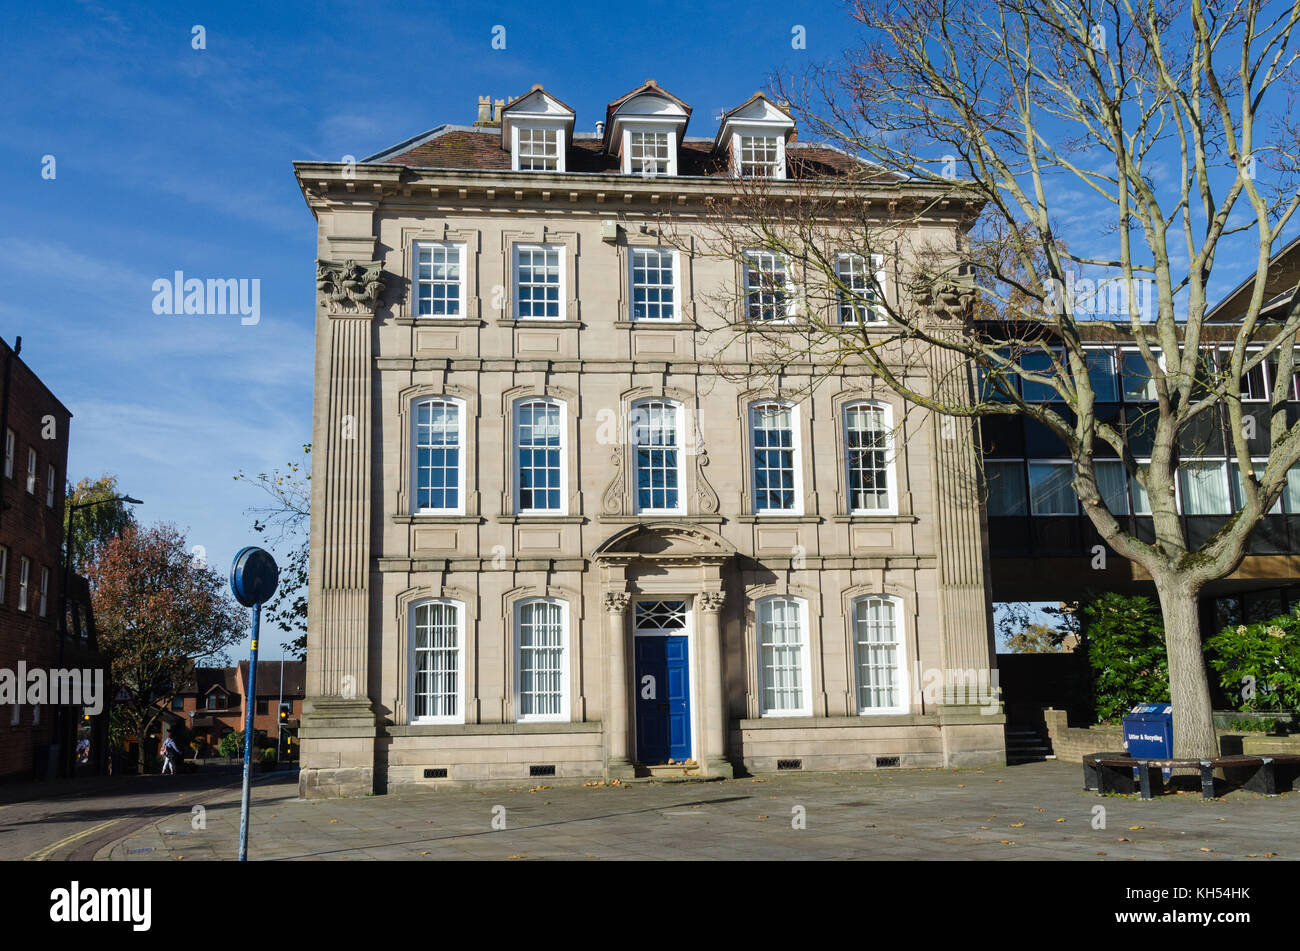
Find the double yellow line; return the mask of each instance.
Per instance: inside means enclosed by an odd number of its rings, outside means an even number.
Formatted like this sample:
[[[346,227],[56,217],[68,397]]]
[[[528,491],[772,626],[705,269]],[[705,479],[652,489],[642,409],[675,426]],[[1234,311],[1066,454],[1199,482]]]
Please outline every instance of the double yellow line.
[[[105,821],[92,827],[67,836],[27,856],[23,861],[45,861],[56,851],[64,847],[69,846],[85,838],[110,827],[122,821],[122,817]]]

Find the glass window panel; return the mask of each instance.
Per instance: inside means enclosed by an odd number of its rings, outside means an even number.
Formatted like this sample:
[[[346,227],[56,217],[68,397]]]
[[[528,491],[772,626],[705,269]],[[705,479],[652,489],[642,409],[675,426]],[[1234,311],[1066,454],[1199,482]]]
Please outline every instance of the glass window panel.
[[[884,408],[868,405],[856,405],[845,408],[845,429],[848,475],[849,507],[851,512],[887,510],[890,506],[889,436]]]
[[[1027,506],[1024,463],[1019,461],[1001,461],[985,460],[984,469],[987,483],[988,499],[987,507],[989,516],[1022,516],[1027,514]]]
[[[1020,365],[1024,370],[1038,375],[1055,376],[1052,355],[1040,352],[1032,352],[1021,355]],[[1060,394],[1051,386],[1022,377],[1022,394],[1027,401],[1041,402],[1061,400]]]
[[[439,510],[448,511],[458,509],[460,500],[459,483],[461,455],[459,405],[437,400],[428,400],[416,404],[415,420],[416,506],[418,510]]]
[[[761,674],[761,704],[763,713],[803,713],[805,702],[803,680],[804,651],[801,604],[792,598],[765,598],[758,603],[757,620]]]
[[[563,507],[562,491],[563,461],[561,408],[558,404],[540,401],[521,404],[517,411],[517,450],[519,489],[519,506],[521,511],[560,511]]]
[[[791,408],[778,404],[762,404],[751,409],[751,430],[754,486],[753,495],[755,512],[796,509],[795,474],[796,456]]]
[[[1245,492],[1239,464],[1234,461],[1231,465],[1234,493],[1234,511],[1239,509],[1244,505]],[[1253,462],[1252,466],[1255,477],[1257,481],[1261,478],[1266,467],[1266,462]],[[1279,498],[1266,514],[1282,514],[1283,498]],[[1290,472],[1288,472],[1288,488],[1290,481]],[[1288,489],[1284,489],[1283,496],[1287,493]]]
[[[1094,471],[1099,493],[1109,512],[1114,515],[1124,515],[1129,513],[1129,504],[1127,490],[1127,478],[1123,463],[1116,461],[1094,461]]]
[[[1098,402],[1113,402],[1118,400],[1118,383],[1113,355],[1110,350],[1087,350],[1086,355],[1090,384],[1094,393],[1094,399]]]
[[[1156,399],[1156,388],[1149,369],[1141,352],[1134,350],[1121,351],[1123,378],[1123,396],[1126,401],[1152,401]]]
[[[671,249],[653,248],[633,248],[632,253],[632,320],[676,320],[678,316],[676,308],[674,271],[675,255]]]
[[[530,601],[519,605],[519,666],[520,688],[519,697],[521,717],[558,717],[563,714],[564,680],[564,663],[563,608],[559,603],[543,601]]]
[[[1217,515],[1230,513],[1226,461],[1184,461],[1179,468],[1182,510],[1185,515]]]
[[[745,292],[747,317],[751,320],[779,320],[788,317],[788,292],[786,266],[780,256],[768,251],[746,251],[745,256]]]
[[[680,450],[678,423],[678,406],[674,403],[652,401],[635,404],[631,429],[633,447],[638,511],[677,511],[680,506]]]
[[[552,246],[516,246],[517,263],[516,280],[516,316],[522,319],[556,319],[561,316],[560,285],[560,248]]]
[[[1029,467],[1029,476],[1031,511],[1032,515],[1072,515],[1077,513],[1077,497],[1072,485],[1073,469],[1071,462],[1055,463],[1030,462]]]
[[[854,624],[859,712],[888,709],[897,709],[905,705],[902,693],[902,665],[903,651],[894,602],[885,598],[871,597],[858,600],[854,607]]]
[[[414,684],[413,711],[415,719],[459,717],[460,673],[459,615],[457,606],[446,602],[433,602],[417,606],[414,611],[413,662]]]

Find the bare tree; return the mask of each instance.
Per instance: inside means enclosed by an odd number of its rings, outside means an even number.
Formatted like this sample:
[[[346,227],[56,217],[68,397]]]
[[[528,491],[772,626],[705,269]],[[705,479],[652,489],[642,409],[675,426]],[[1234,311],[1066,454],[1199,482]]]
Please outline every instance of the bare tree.
[[[789,149],[792,183],[738,178],[733,197],[714,208],[706,250],[758,275],[714,307],[729,345],[746,346],[751,368],[804,385],[859,365],[912,406],[967,427],[983,416],[1018,414],[1046,426],[1065,443],[1074,463],[1073,485],[1091,522],[1111,549],[1145,569],[1155,583],[1165,622],[1178,757],[1203,757],[1218,753],[1199,631],[1198,594],[1241,564],[1253,528],[1278,499],[1300,454],[1300,425],[1288,425],[1286,408],[1300,313],[1295,294],[1280,301],[1269,293],[1269,262],[1297,208],[1296,57],[1290,46],[1300,6],[1205,0],[1132,6],[1127,0],[878,0],[852,6],[866,38],[839,63],[776,81],[777,94],[792,100],[806,138],[827,140],[862,160],[849,179],[827,187]],[[1240,510],[1197,548],[1185,539],[1174,490],[1180,447],[1204,420],[1225,411],[1243,488]],[[1149,461],[1135,457],[1131,432],[1098,416],[1087,342],[1098,339],[1135,349],[1150,378]],[[1149,499],[1155,539],[1140,538],[1105,503],[1094,466],[1094,450],[1109,446]],[[1253,266],[1251,290],[1227,331],[1215,329],[1206,293],[1214,264],[1228,251]],[[1267,464],[1252,463],[1251,426],[1242,407],[1243,377],[1271,365],[1278,379],[1264,423],[1270,445]],[[756,249],[781,255],[779,268],[757,266]]]

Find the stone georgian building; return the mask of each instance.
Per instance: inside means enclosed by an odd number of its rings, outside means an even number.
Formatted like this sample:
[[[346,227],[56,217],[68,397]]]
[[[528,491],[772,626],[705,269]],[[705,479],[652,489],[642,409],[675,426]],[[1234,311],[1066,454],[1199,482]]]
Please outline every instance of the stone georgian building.
[[[787,297],[772,291],[784,265],[760,254],[744,266],[707,254],[690,236],[744,176],[763,176],[773,196],[843,184],[860,165],[844,152],[799,142],[790,115],[760,93],[724,115],[713,137],[686,136],[691,107],[651,81],[611,103],[594,133],[576,133],[574,110],[539,86],[509,103],[481,99],[474,126],[442,125],[356,164],[296,163],[297,180],[319,227],[310,611],[301,783],[303,796],[357,795],[401,785],[546,778],[628,777],[652,768],[684,773],[986,764],[1004,761],[1002,711],[969,693],[922,690],[930,671],[989,671],[993,651],[973,440],[938,439],[937,427],[851,367],[811,394],[792,399],[743,376],[751,345],[742,337],[719,345],[705,333],[708,296],[735,286],[752,319],[783,318]],[[879,179],[856,197],[886,216],[894,202],[925,199],[922,187]],[[918,225],[953,243],[968,219],[939,211]],[[899,281],[884,267],[884,293],[899,293]],[[862,260],[847,258],[845,274],[865,274]]]

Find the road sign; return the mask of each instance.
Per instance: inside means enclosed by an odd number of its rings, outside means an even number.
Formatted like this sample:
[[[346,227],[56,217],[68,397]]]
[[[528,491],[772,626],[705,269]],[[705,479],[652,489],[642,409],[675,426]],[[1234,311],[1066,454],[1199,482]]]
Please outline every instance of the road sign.
[[[279,569],[270,553],[256,546],[248,546],[238,552],[232,564],[230,583],[234,595],[241,604],[247,607],[263,604],[270,600],[277,587]]]
[[[132,693],[126,685],[121,685],[118,689],[113,699],[115,703],[130,703],[133,699]]]

